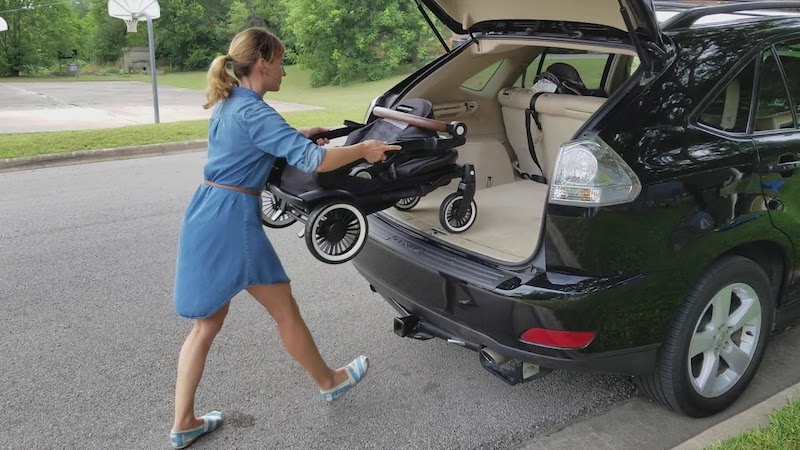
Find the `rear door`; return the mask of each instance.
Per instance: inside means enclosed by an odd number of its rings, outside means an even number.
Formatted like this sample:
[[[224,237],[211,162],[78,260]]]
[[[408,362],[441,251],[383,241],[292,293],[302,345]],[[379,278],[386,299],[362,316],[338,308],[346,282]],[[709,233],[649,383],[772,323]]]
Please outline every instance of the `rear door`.
[[[648,0],[503,0],[421,0],[441,21],[457,34],[465,35],[478,24],[498,24],[511,21],[547,21],[581,23],[599,25],[628,32],[633,32],[654,43],[661,43],[662,41],[652,2]]]
[[[644,67],[649,70],[656,66],[655,60],[662,58],[667,52],[652,0],[443,0],[415,0],[426,5],[440,21],[458,35],[467,35],[473,33],[500,33],[525,31],[529,36],[538,32],[545,33],[550,37],[561,35],[566,39],[574,39],[577,34],[587,37],[596,33],[605,39],[614,34],[616,39],[623,39],[626,34],[631,44],[635,47]]]
[[[800,259],[800,131],[798,127],[798,115],[800,111],[800,36],[776,44],[764,50],[760,58],[758,98],[753,127],[753,138],[760,155],[762,186],[765,198],[764,207],[768,210],[774,226],[783,232],[793,243],[795,252],[789,260],[794,269],[790,275],[789,302],[800,301],[800,275],[797,269],[797,263]]]

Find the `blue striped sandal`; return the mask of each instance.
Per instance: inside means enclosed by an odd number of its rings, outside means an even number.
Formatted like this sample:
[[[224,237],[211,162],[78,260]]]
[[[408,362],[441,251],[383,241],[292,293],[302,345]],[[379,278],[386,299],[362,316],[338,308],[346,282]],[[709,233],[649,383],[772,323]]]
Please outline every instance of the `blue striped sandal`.
[[[189,430],[177,432],[173,430],[170,434],[170,442],[173,448],[178,449],[186,448],[201,436],[217,429],[222,423],[222,413],[218,411],[213,411],[201,417],[204,423],[199,427]]]
[[[323,399],[329,402],[334,401],[358,383],[365,376],[369,366],[369,361],[368,357],[361,355],[346,366],[346,371],[348,375],[348,379],[343,382],[339,385],[329,390],[320,390],[320,393]]]

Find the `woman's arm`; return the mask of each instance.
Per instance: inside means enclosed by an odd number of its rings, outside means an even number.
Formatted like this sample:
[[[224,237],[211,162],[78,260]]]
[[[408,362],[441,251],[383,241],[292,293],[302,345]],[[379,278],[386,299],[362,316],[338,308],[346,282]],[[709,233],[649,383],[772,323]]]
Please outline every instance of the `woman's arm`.
[[[383,160],[385,151],[400,150],[400,146],[389,146],[382,142],[371,140],[348,146],[326,148],[310,141],[304,133],[289,126],[286,121],[273,109],[264,102],[251,109],[245,116],[245,124],[250,137],[256,147],[277,157],[285,158],[289,164],[307,173],[315,172],[328,172],[363,158],[371,163]],[[315,130],[302,130],[307,132]]]

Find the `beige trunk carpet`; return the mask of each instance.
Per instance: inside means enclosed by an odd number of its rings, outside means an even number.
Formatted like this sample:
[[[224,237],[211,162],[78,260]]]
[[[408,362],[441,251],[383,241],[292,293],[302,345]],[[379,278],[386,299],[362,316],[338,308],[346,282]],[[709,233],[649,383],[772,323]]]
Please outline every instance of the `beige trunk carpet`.
[[[457,182],[439,189],[422,198],[418,204],[410,211],[402,212],[393,207],[382,212],[402,221],[407,225],[434,236],[445,242],[506,262],[519,262],[531,256],[537,247],[539,238],[547,192],[547,186],[530,180],[519,180],[514,182],[479,190],[475,196],[478,213],[475,223],[465,232],[458,234],[450,234],[443,229],[439,221],[440,206],[445,197],[457,189]]]

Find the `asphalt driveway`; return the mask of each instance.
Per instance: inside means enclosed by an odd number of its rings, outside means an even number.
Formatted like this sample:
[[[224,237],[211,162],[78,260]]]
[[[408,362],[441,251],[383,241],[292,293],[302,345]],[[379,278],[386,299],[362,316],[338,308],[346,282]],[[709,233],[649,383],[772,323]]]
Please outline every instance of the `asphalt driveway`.
[[[203,152],[0,174],[0,297],[6,310],[0,317],[0,437],[0,448],[74,449],[107,448],[140,449],[167,448],[178,350],[191,324],[173,313],[171,300],[178,226],[187,203],[202,177]],[[297,236],[300,224],[281,230],[266,230],[290,275],[303,314],[324,355],[331,365],[343,365],[362,352],[370,356],[372,365],[364,383],[333,404],[322,402],[310,379],[284,349],[275,326],[263,308],[243,293],[234,300],[226,325],[212,348],[197,400],[198,412],[219,408],[229,417],[223,428],[191,447],[198,449],[499,449],[512,447],[604,410],[636,394],[632,384],[625,377],[556,371],[544,379],[512,388],[482,369],[476,353],[439,341],[421,342],[398,338],[392,331],[393,309],[373,292],[350,264],[332,266],[317,262]]]

